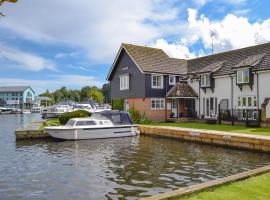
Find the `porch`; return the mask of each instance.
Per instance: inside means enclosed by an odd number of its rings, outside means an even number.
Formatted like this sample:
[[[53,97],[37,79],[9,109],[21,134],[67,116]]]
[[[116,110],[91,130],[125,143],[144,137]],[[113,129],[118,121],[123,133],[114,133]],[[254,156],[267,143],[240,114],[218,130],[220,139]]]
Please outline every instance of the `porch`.
[[[189,121],[190,119],[194,119],[193,120],[197,118],[196,107],[196,100],[198,97],[197,93],[195,92],[187,82],[182,81],[177,83],[174,87],[169,90],[166,96],[166,109],[168,114],[167,119],[169,120],[178,121],[178,119],[183,119],[179,121]]]

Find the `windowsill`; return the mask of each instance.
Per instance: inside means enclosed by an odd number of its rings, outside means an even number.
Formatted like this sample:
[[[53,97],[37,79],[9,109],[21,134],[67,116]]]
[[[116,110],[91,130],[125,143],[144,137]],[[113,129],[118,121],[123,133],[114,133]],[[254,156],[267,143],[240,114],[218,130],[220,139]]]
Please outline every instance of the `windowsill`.
[[[152,85],[151,89],[163,89],[163,87],[153,87]]]
[[[202,86],[199,87],[203,88],[210,88],[212,86],[210,85],[206,85]]]
[[[248,82],[237,82],[237,85],[243,85],[250,84],[249,80]]]
[[[130,89],[120,89],[120,91],[128,90]]]

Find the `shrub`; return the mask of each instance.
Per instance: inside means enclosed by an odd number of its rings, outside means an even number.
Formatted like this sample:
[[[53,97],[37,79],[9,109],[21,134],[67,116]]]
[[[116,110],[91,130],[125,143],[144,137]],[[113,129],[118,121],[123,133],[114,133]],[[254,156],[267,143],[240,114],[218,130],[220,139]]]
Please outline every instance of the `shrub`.
[[[145,114],[144,112],[142,116],[139,111],[134,109],[130,109],[129,112],[133,121],[135,122],[133,123],[140,124],[151,124],[152,122],[152,121],[148,119],[145,115]]]
[[[112,102],[112,109],[115,110],[119,110],[123,111],[124,109],[124,99],[113,99]]]
[[[136,123],[140,123],[141,119],[141,116],[138,110],[133,109],[129,109],[129,112],[131,117],[135,124]]]
[[[65,124],[67,123],[69,119],[74,118],[81,117],[79,118],[84,117],[90,117],[91,115],[92,114],[84,110],[78,110],[76,111],[64,113],[59,116],[59,120],[60,124],[64,125]]]

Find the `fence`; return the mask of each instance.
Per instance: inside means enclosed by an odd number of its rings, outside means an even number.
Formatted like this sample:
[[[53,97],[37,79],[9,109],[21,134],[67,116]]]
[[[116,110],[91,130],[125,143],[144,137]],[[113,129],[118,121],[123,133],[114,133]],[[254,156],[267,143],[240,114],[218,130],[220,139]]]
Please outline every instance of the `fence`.
[[[231,122],[233,126],[236,122],[246,123],[246,126],[260,126],[261,118],[261,110],[259,109],[231,109],[233,110],[225,109],[221,109],[219,105],[218,120],[219,124],[221,124],[223,120],[224,121]]]

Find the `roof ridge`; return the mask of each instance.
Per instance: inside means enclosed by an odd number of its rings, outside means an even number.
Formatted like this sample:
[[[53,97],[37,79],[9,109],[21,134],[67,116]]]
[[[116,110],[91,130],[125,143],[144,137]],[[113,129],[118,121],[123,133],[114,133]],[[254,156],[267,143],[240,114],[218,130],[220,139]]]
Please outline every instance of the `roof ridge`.
[[[149,46],[145,45],[146,46],[142,45],[134,44],[126,43],[122,43],[122,45],[130,45],[139,47],[148,48],[155,49],[156,50],[160,50],[164,52],[165,53],[166,53],[163,49]]]
[[[187,60],[190,61],[198,59],[206,58],[208,57],[220,55],[228,53],[232,53],[232,52],[244,50],[258,47],[263,46],[265,46],[270,45],[270,42],[266,42],[268,43],[264,43],[250,46],[240,48],[227,51],[217,53],[209,55],[198,57],[190,59]]]

